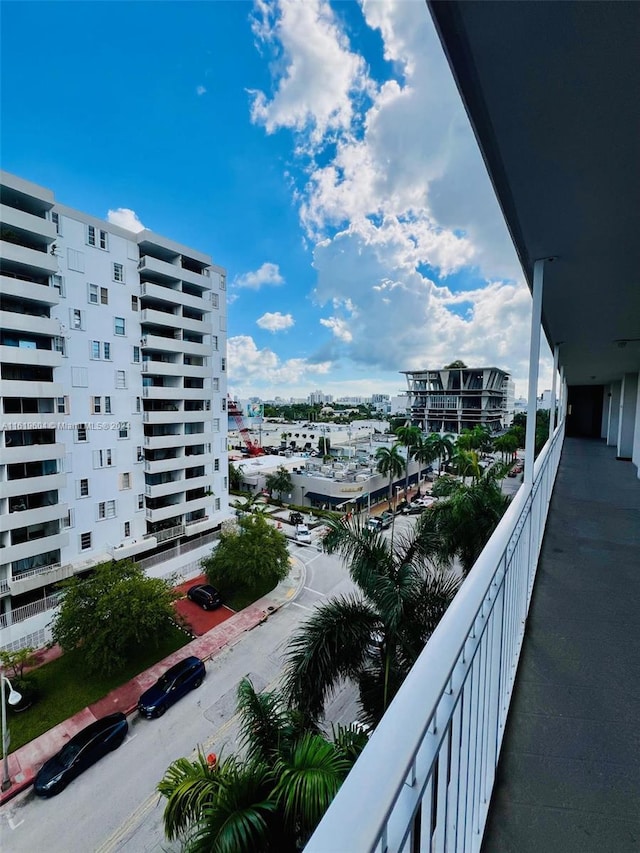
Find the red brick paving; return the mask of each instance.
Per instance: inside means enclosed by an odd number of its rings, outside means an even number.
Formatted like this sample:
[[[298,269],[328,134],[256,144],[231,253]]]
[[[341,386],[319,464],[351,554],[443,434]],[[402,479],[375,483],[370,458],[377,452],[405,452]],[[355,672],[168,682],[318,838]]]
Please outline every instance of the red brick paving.
[[[186,593],[191,586],[207,582],[206,576],[202,575],[174,588],[176,592],[185,595],[174,602],[174,606],[178,614],[183,617],[193,634],[198,637],[230,618],[235,612],[230,608],[223,606],[212,611],[206,611],[198,605],[186,598]]]

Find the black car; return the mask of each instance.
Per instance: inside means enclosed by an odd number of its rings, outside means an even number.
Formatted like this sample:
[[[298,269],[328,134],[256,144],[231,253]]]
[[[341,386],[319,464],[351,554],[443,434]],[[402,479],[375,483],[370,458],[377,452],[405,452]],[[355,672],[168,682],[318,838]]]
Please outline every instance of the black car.
[[[127,736],[128,726],[125,714],[118,712],[99,719],[85,728],[68,741],[63,748],[43,765],[36,776],[34,783],[34,791],[38,796],[49,797],[58,794],[75,778],[109,752],[119,747]]]
[[[222,598],[219,592],[213,586],[206,584],[199,584],[191,587],[187,592],[187,596],[190,600],[199,605],[205,610],[212,610],[222,606]]]
[[[205,676],[205,667],[203,661],[193,655],[184,659],[170,668],[160,677],[156,683],[141,695],[138,701],[138,710],[141,715],[147,718],[158,717],[162,716],[168,708],[190,691],[199,687]]]

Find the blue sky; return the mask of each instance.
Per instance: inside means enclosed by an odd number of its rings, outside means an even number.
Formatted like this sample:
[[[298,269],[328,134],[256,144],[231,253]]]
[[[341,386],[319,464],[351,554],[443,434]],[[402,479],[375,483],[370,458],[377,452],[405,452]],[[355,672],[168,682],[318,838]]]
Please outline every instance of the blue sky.
[[[123,224],[135,222],[211,254],[228,272],[230,386],[238,396],[304,396],[317,387],[336,396],[401,391],[405,380],[397,371],[440,366],[458,357],[470,364],[494,364],[513,372],[518,392],[525,393],[530,299],[464,113],[423,0],[330,3],[319,0],[188,2],[27,2],[2,2],[2,168],[52,189],[62,203]],[[548,357],[545,352],[541,386],[548,387]]]

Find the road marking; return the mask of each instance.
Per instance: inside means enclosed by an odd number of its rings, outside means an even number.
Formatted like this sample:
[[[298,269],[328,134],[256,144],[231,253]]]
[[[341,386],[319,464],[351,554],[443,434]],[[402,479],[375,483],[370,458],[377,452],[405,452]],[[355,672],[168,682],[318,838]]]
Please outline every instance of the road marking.
[[[293,604],[292,605],[308,611],[312,611],[314,609],[301,604],[297,602],[294,601],[289,603]]]
[[[123,743],[123,745],[128,743],[134,739],[138,736],[137,733],[135,734],[128,734]]]
[[[24,819],[20,820],[19,822],[15,822],[10,816],[7,820],[9,827],[13,830],[17,829],[18,827],[24,823]]]
[[[327,594],[310,588],[312,587],[304,586],[303,588],[308,591],[312,592],[312,593],[323,597]]]

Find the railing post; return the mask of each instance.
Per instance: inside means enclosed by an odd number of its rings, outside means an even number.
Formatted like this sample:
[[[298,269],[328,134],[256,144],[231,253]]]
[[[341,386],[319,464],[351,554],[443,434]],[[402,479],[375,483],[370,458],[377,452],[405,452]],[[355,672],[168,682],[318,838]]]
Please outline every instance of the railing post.
[[[552,385],[550,407],[549,430],[549,440],[553,437],[555,426],[556,404],[556,390],[559,355],[559,345],[555,343],[554,350]]]
[[[537,402],[537,389],[539,369],[543,283],[544,263],[549,259],[544,258],[534,261],[533,278],[533,299],[531,321],[527,420],[525,446],[525,456],[524,485],[530,488],[533,483],[533,474],[535,451],[535,437]]]

